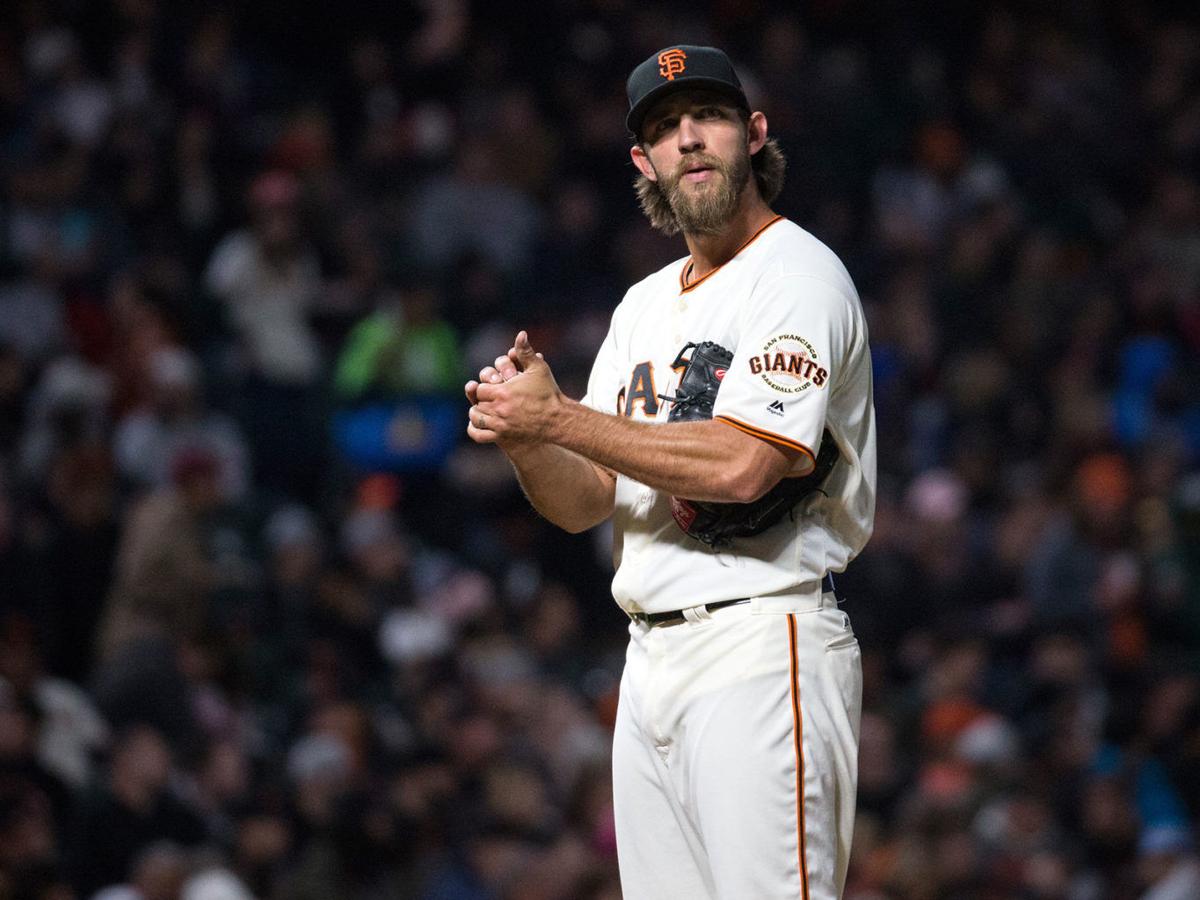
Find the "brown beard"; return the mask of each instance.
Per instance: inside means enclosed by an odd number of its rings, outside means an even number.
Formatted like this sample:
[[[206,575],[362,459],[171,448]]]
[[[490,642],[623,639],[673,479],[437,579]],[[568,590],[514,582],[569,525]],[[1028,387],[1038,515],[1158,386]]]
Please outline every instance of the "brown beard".
[[[685,234],[712,235],[721,233],[736,212],[741,194],[750,180],[750,155],[744,148],[729,164],[715,156],[695,155],[681,161],[675,172],[660,180],[664,192],[680,228]],[[709,167],[720,175],[701,190],[693,191],[683,188],[682,181],[687,169],[698,164]]]
[[[644,181],[648,191],[658,195],[654,200],[670,209],[671,227],[662,229],[671,234],[682,230],[685,234],[712,235],[721,233],[736,212],[742,192],[750,180],[751,172],[750,154],[744,147],[729,164],[715,156],[704,154],[691,154],[680,162],[674,172],[664,175],[655,171],[658,176],[657,182]],[[689,168],[698,164],[711,168],[717,175],[704,189],[696,191],[685,190],[681,182]],[[643,209],[651,198],[642,195]],[[639,194],[644,186],[639,183]]]
[[[659,182],[650,180],[639,173],[635,179],[634,186],[641,207],[653,228],[667,235],[679,234],[681,226],[668,196]],[[763,148],[750,158],[750,167],[760,195],[766,203],[771,204],[781,192],[787,162],[775,138],[769,138]],[[731,183],[727,178],[722,180],[724,184]]]

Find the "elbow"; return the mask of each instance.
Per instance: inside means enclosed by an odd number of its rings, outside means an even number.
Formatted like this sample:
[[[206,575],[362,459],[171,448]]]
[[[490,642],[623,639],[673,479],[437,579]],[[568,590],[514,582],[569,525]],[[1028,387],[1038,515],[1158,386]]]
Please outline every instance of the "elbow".
[[[728,479],[725,492],[729,502],[740,503],[753,503],[769,492],[779,482],[779,476],[766,467],[746,465],[731,473]]]
[[[585,520],[579,519],[563,520],[555,524],[564,531],[573,535],[583,533],[593,526]]]
[[[540,511],[544,517],[561,530],[571,534],[580,534],[593,528],[605,521],[612,513],[612,507],[601,508],[583,508],[571,510]]]
[[[570,534],[580,534],[590,530],[603,522],[608,516],[597,518],[578,518],[564,521],[557,523],[560,528]]]

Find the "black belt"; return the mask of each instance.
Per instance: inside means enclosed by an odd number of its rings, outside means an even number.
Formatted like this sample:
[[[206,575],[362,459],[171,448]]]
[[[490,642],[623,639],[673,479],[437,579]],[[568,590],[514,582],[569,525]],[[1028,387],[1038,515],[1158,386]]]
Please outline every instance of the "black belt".
[[[653,627],[675,625],[687,621],[683,610],[652,613],[645,613],[639,612],[627,613],[633,621]],[[710,612],[727,607],[751,602],[750,597],[705,603],[702,608]],[[822,593],[835,591],[833,577],[829,572],[822,577]]]

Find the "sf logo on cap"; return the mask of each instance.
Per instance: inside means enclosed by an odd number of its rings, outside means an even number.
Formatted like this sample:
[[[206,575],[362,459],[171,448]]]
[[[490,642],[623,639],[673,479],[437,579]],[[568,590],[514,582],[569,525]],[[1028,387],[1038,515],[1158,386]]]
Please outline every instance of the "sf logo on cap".
[[[659,54],[658,59],[660,74],[668,80],[674,80],[675,76],[684,72],[686,55],[682,49],[674,48]]]

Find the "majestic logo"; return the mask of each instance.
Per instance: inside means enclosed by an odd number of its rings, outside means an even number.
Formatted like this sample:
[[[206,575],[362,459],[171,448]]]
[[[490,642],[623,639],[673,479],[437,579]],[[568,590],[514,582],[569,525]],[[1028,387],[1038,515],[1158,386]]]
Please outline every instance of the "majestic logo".
[[[778,416],[783,416],[785,412],[784,403],[780,400],[775,400],[767,406],[767,411]]]
[[[715,376],[718,381],[722,381],[726,374],[727,370],[724,368],[718,368],[713,371]]]
[[[660,75],[668,80],[673,81],[677,75],[682,74],[685,70],[686,53],[681,49],[675,48],[660,53],[658,57]]]
[[[777,391],[788,394],[800,393],[810,387],[823,388],[828,381],[829,371],[818,363],[818,353],[809,341],[795,334],[782,334],[774,337],[766,343],[761,354],[750,357],[748,362],[751,373],[760,376],[764,382]]]

